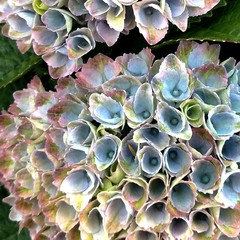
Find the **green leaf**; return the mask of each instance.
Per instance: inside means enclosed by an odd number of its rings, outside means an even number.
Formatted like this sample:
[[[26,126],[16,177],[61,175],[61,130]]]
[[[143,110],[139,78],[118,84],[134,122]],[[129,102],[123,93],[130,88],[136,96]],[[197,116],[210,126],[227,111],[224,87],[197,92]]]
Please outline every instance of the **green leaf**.
[[[21,54],[18,49],[16,45],[16,41],[10,40],[12,39],[7,38],[0,34],[0,84],[0,88],[7,86],[10,83],[22,77],[34,67],[42,61],[42,59],[38,56],[31,50],[24,54]],[[0,29],[1,31],[1,26]]]
[[[176,33],[170,37],[167,38],[161,43],[150,48],[155,49],[177,42],[181,40],[209,40],[223,42],[229,42],[240,43],[240,26],[239,22],[240,16],[240,0],[228,0],[226,7],[219,8],[213,11],[213,16],[210,18],[206,18],[202,19],[201,23],[192,23],[190,28],[184,33]]]
[[[19,230],[18,224],[17,222],[13,222],[10,220],[9,220],[8,216],[10,208],[8,205],[2,202],[2,199],[8,195],[6,190],[2,187],[4,186],[0,186],[0,239],[3,240],[30,240],[29,234],[27,229],[23,229],[19,235],[18,232],[18,228]]]

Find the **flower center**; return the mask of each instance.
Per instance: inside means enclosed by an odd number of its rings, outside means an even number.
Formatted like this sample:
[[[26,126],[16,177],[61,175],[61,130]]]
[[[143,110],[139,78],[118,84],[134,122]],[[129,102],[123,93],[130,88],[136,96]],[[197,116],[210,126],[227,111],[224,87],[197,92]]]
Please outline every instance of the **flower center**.
[[[205,184],[206,184],[210,181],[210,177],[206,174],[204,174],[201,178],[201,182]]]
[[[115,113],[113,116],[113,118],[119,118],[120,116],[120,114],[119,113]]]
[[[144,11],[146,15],[151,16],[153,13],[153,9],[151,7],[147,7],[147,9],[146,7]]]
[[[171,124],[175,126],[179,123],[179,120],[176,118],[172,118],[170,121]]]
[[[172,152],[169,152],[169,156],[172,160],[176,159],[177,155],[178,154],[174,151],[170,151]]]
[[[182,92],[180,92],[182,91],[178,89],[174,89],[172,93],[173,96],[176,97],[180,96]]]
[[[152,157],[150,160],[150,164],[153,166],[157,166],[158,162],[158,159],[156,157]]]
[[[150,112],[146,110],[147,111],[142,112],[142,115],[144,119],[146,119],[150,117]]]
[[[110,159],[111,158],[114,156],[114,151],[109,151],[107,155]]]
[[[157,134],[158,136],[159,131],[155,128],[151,128],[151,130],[150,130],[152,135],[156,136]]]

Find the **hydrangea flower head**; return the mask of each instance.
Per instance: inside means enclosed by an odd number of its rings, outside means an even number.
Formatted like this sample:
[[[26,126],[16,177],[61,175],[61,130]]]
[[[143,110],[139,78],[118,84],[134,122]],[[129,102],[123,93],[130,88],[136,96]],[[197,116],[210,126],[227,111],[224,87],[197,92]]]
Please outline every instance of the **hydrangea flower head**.
[[[45,91],[38,77],[34,77],[25,89],[14,93],[14,103],[0,115],[0,180],[11,194],[3,200],[11,205],[10,220],[21,222],[19,226],[28,228],[31,238],[37,240],[130,240],[189,239],[193,240],[206,239],[238,239],[240,232],[240,117],[235,94],[239,84],[237,76],[239,69],[232,59],[219,63],[219,46],[193,42],[181,42],[176,53],[167,55],[162,61],[154,60],[154,56],[148,48],[137,54],[125,54],[114,59],[99,54],[88,61],[76,75],[76,78],[60,78],[55,91]],[[119,23],[131,4],[137,4],[141,8],[141,2],[111,2],[87,1],[86,9],[81,11],[75,3],[82,3],[71,1],[71,8],[79,14],[86,12],[88,8],[100,19],[107,18],[111,24],[118,19],[113,19],[114,14],[119,15]],[[89,48],[91,33],[86,29],[80,29],[70,33],[67,43],[71,45],[71,53],[73,58]],[[202,7],[205,1],[187,2],[183,5],[165,1],[172,13],[172,21],[182,18],[199,3]],[[66,60],[62,56],[69,50],[66,46],[52,54],[46,53],[45,58],[56,67],[64,69]],[[56,14],[67,21],[69,14],[49,7],[42,16]],[[154,10],[162,12],[162,8],[155,8],[155,2],[146,2],[147,7],[140,11]],[[62,31],[68,31],[68,25],[56,26]],[[75,43],[83,43],[83,48],[74,49]],[[44,25],[39,31],[49,31]],[[97,4],[101,4],[102,8],[96,8]],[[61,4],[55,1],[53,6]]]

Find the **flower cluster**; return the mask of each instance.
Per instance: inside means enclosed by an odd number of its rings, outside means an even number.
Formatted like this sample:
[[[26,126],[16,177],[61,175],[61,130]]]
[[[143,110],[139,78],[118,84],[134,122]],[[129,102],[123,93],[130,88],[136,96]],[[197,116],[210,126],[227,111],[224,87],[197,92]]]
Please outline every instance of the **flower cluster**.
[[[76,79],[70,78],[59,79],[55,92],[45,91],[39,78],[35,77],[26,89],[14,93],[14,103],[0,117],[0,179],[11,194],[3,200],[11,205],[10,220],[20,221],[20,227],[28,227],[32,239],[39,240],[124,240],[192,239],[196,240],[207,239],[212,240],[237,239],[240,232],[240,77],[239,65],[232,57],[221,63],[219,59],[220,45],[182,41],[175,54],[170,54],[162,59],[154,61],[154,57],[149,49],[144,49],[138,54],[125,54],[113,60],[101,54],[89,60],[76,75]]]
[[[32,45],[35,53],[42,56],[43,60],[48,64],[50,75],[54,78],[58,78],[65,77],[79,70],[82,65],[82,61],[81,57],[90,51],[95,48],[96,42],[105,42],[108,46],[112,46],[116,42],[119,37],[120,33],[126,34],[136,26],[149,44],[155,44],[164,38],[168,30],[168,20],[181,30],[186,31],[189,17],[201,15],[209,11],[218,4],[220,0],[161,0],[160,2],[155,0],[81,0],[0,0],[0,22],[6,23],[1,32],[6,36],[17,41],[18,48],[22,53],[26,52]]]

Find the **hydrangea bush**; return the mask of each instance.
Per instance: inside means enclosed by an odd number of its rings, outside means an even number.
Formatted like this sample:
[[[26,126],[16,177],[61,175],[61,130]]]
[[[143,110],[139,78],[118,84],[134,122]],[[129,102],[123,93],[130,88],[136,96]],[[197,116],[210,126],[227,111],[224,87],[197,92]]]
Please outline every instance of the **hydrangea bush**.
[[[143,0],[139,1],[135,0],[72,0],[0,0],[0,22],[5,23],[2,32],[5,36],[17,41],[18,48],[23,53],[27,51],[32,45],[36,54],[42,56],[43,60],[48,64],[50,75],[54,78],[58,78],[67,76],[79,70],[82,65],[82,61],[81,57],[90,51],[95,48],[96,42],[104,42],[109,46],[113,46],[119,37],[120,33],[126,34],[136,26],[149,44],[153,45],[159,42],[166,34],[168,30],[169,22],[175,25],[182,31],[187,30],[188,18],[205,14],[220,2],[220,0],[160,0],[162,1]]]
[[[45,91],[39,78],[35,76],[26,89],[14,93],[14,103],[0,117],[0,179],[11,194],[3,200],[12,206],[9,216],[11,220],[20,222],[20,229],[24,227],[28,228],[32,239],[39,240],[165,240],[171,239],[216,240],[237,240],[240,232],[240,89],[240,66],[232,57],[220,63],[219,59],[220,45],[182,41],[175,54],[169,54],[165,58],[154,60],[154,56],[149,49],[143,49],[139,54],[125,54],[113,60],[105,55],[100,54],[88,61],[76,75],[75,79],[70,77],[59,79],[55,92]]]

